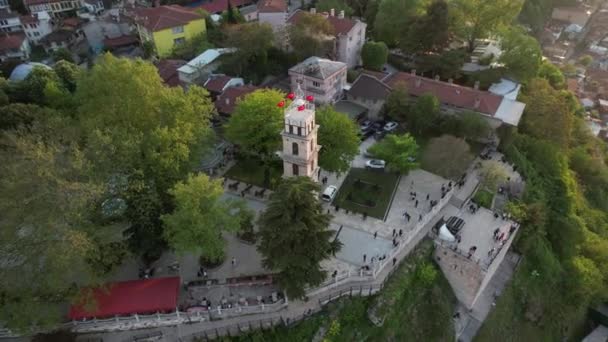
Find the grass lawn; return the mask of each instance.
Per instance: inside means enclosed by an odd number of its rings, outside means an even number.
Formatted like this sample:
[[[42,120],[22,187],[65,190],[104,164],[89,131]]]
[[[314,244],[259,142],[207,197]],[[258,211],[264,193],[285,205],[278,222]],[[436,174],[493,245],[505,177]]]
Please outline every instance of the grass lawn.
[[[399,176],[392,173],[352,168],[343,183],[333,203],[341,208],[360,213],[365,213],[369,216],[383,220],[391,201]]]
[[[243,182],[249,184],[262,187],[264,186],[264,169],[260,161],[254,158],[243,158],[238,160],[234,166],[227,171],[225,177]],[[272,162],[270,169],[270,189],[274,189],[279,183],[282,177],[283,171],[282,161]]]
[[[484,189],[479,189],[475,194],[473,198],[474,201],[479,205],[485,208],[491,209],[492,203],[492,202],[494,195],[493,193],[489,191]]]

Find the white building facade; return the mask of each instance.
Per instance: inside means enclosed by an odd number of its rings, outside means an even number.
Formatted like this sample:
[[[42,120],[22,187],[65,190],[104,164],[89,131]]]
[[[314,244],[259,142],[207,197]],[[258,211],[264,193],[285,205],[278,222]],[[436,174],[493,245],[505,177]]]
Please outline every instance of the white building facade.
[[[25,16],[21,18],[22,23],[22,27],[28,39],[34,45],[38,45],[41,39],[50,34],[53,30],[51,19],[48,13],[44,12],[39,12],[31,15]]]

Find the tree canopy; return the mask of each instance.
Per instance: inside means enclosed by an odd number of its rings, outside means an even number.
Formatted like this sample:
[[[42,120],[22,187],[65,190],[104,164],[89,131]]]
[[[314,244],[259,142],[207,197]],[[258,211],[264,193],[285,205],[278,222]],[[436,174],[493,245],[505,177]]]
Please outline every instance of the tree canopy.
[[[545,60],[541,62],[538,72],[538,77],[548,80],[552,87],[556,89],[563,89],[566,85],[566,81],[564,76],[561,70],[556,66],[548,60]]]
[[[401,135],[389,134],[381,141],[371,146],[368,150],[374,157],[386,161],[388,169],[400,173],[405,174],[418,165],[416,159],[418,151],[418,146],[413,136],[406,134]]]
[[[421,135],[427,133],[435,126],[440,114],[440,105],[438,100],[433,94],[424,94],[416,99],[415,105],[411,106],[407,116],[407,121],[414,133]]]
[[[541,64],[542,54],[539,44],[536,39],[528,35],[522,28],[517,27],[513,27],[505,31],[502,38],[501,45],[503,52],[500,57],[499,61],[504,64],[507,69],[508,73],[515,77],[521,82],[525,82],[537,75]]]
[[[224,243],[221,232],[236,232],[240,227],[239,211],[247,211],[243,202],[229,201],[224,201],[220,198],[224,192],[221,180],[212,180],[205,174],[190,175],[185,181],[177,183],[169,192],[174,198],[176,208],[172,213],[163,215],[162,219],[165,227],[164,234],[169,246],[181,254],[188,252],[199,254],[210,260],[217,260],[223,256]]]
[[[315,56],[326,57],[332,50],[332,45],[334,30],[329,21],[320,15],[316,15],[305,12],[301,14],[299,19],[295,25],[290,25],[288,29],[289,37],[289,42],[295,53],[301,60],[305,59],[311,56]]]
[[[361,55],[363,65],[366,69],[375,70],[382,70],[382,68],[387,61],[388,53],[388,48],[385,43],[381,42],[370,42],[365,43],[362,48]]]
[[[359,152],[359,145],[360,143],[358,135],[359,129],[355,122],[346,115],[336,111],[332,108],[328,106],[320,107],[316,112],[316,122],[320,127],[318,133],[318,142],[322,147],[319,153],[319,166],[326,171],[342,173],[350,170],[350,164],[354,158]]]
[[[326,271],[321,268],[320,262],[328,258],[342,247],[338,241],[331,241],[334,232],[328,229],[331,217],[322,207],[319,200],[313,195],[320,192],[319,186],[307,177],[293,177],[284,180],[270,198],[267,208],[261,215],[258,222],[259,226],[259,235],[261,239],[258,249],[263,257],[263,262],[266,267],[278,273],[278,281],[281,286],[291,298],[300,298],[304,296],[306,287],[318,285],[326,279]]]
[[[393,88],[388,96],[384,106],[384,110],[387,116],[392,119],[398,121],[406,121],[410,108],[409,93],[408,95],[406,84],[402,82],[398,82]]]
[[[378,41],[382,41],[391,46],[395,46],[399,43],[403,28],[408,26],[412,19],[411,19],[420,9],[420,0],[382,0],[379,5],[378,11],[374,21],[375,39]]]
[[[439,51],[448,45],[450,30],[449,26],[450,22],[449,16],[448,5],[444,0],[434,0],[427,5],[423,15],[413,18],[410,24],[404,29],[404,33],[400,42],[400,46],[403,51],[410,53],[416,53],[432,51]]]

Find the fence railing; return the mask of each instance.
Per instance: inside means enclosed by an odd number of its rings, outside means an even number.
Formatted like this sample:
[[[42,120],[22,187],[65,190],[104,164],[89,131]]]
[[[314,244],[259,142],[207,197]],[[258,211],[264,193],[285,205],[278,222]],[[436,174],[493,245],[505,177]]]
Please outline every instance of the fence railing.
[[[117,316],[113,318],[103,319],[75,320],[65,324],[65,326],[70,328],[75,332],[100,332],[113,331],[130,330],[181,324],[186,323],[201,322],[210,320],[210,316],[208,312],[201,312],[189,313],[177,311],[169,314],[163,314],[159,313],[150,315],[139,315],[125,316],[121,317]]]

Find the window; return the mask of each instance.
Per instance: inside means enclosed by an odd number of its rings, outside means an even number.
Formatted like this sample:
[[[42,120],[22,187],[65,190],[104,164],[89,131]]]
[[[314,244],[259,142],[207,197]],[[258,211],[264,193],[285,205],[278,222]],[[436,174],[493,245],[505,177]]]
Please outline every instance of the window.
[[[181,37],[183,38],[178,38],[174,39],[174,45],[180,45],[185,43],[185,38]]]
[[[314,140],[311,140],[310,146],[310,150],[313,151],[314,147]]]
[[[37,32],[35,32],[32,34],[36,37],[39,37],[40,35],[40,33],[36,31]]]
[[[292,172],[293,176],[299,176],[299,168],[297,164],[292,164]]]
[[[297,135],[301,136],[302,134],[302,129],[301,127],[297,127]]]
[[[293,126],[291,125],[289,125],[289,133],[292,134],[293,134]]]
[[[299,153],[299,148],[298,144],[294,142],[293,144],[292,142],[292,154],[294,155],[298,155]]]
[[[175,34],[183,33],[184,31],[184,27],[182,26],[177,26],[172,28],[172,33]]]
[[[320,87],[320,83],[316,81],[314,81],[312,82],[313,86],[318,88]]]

